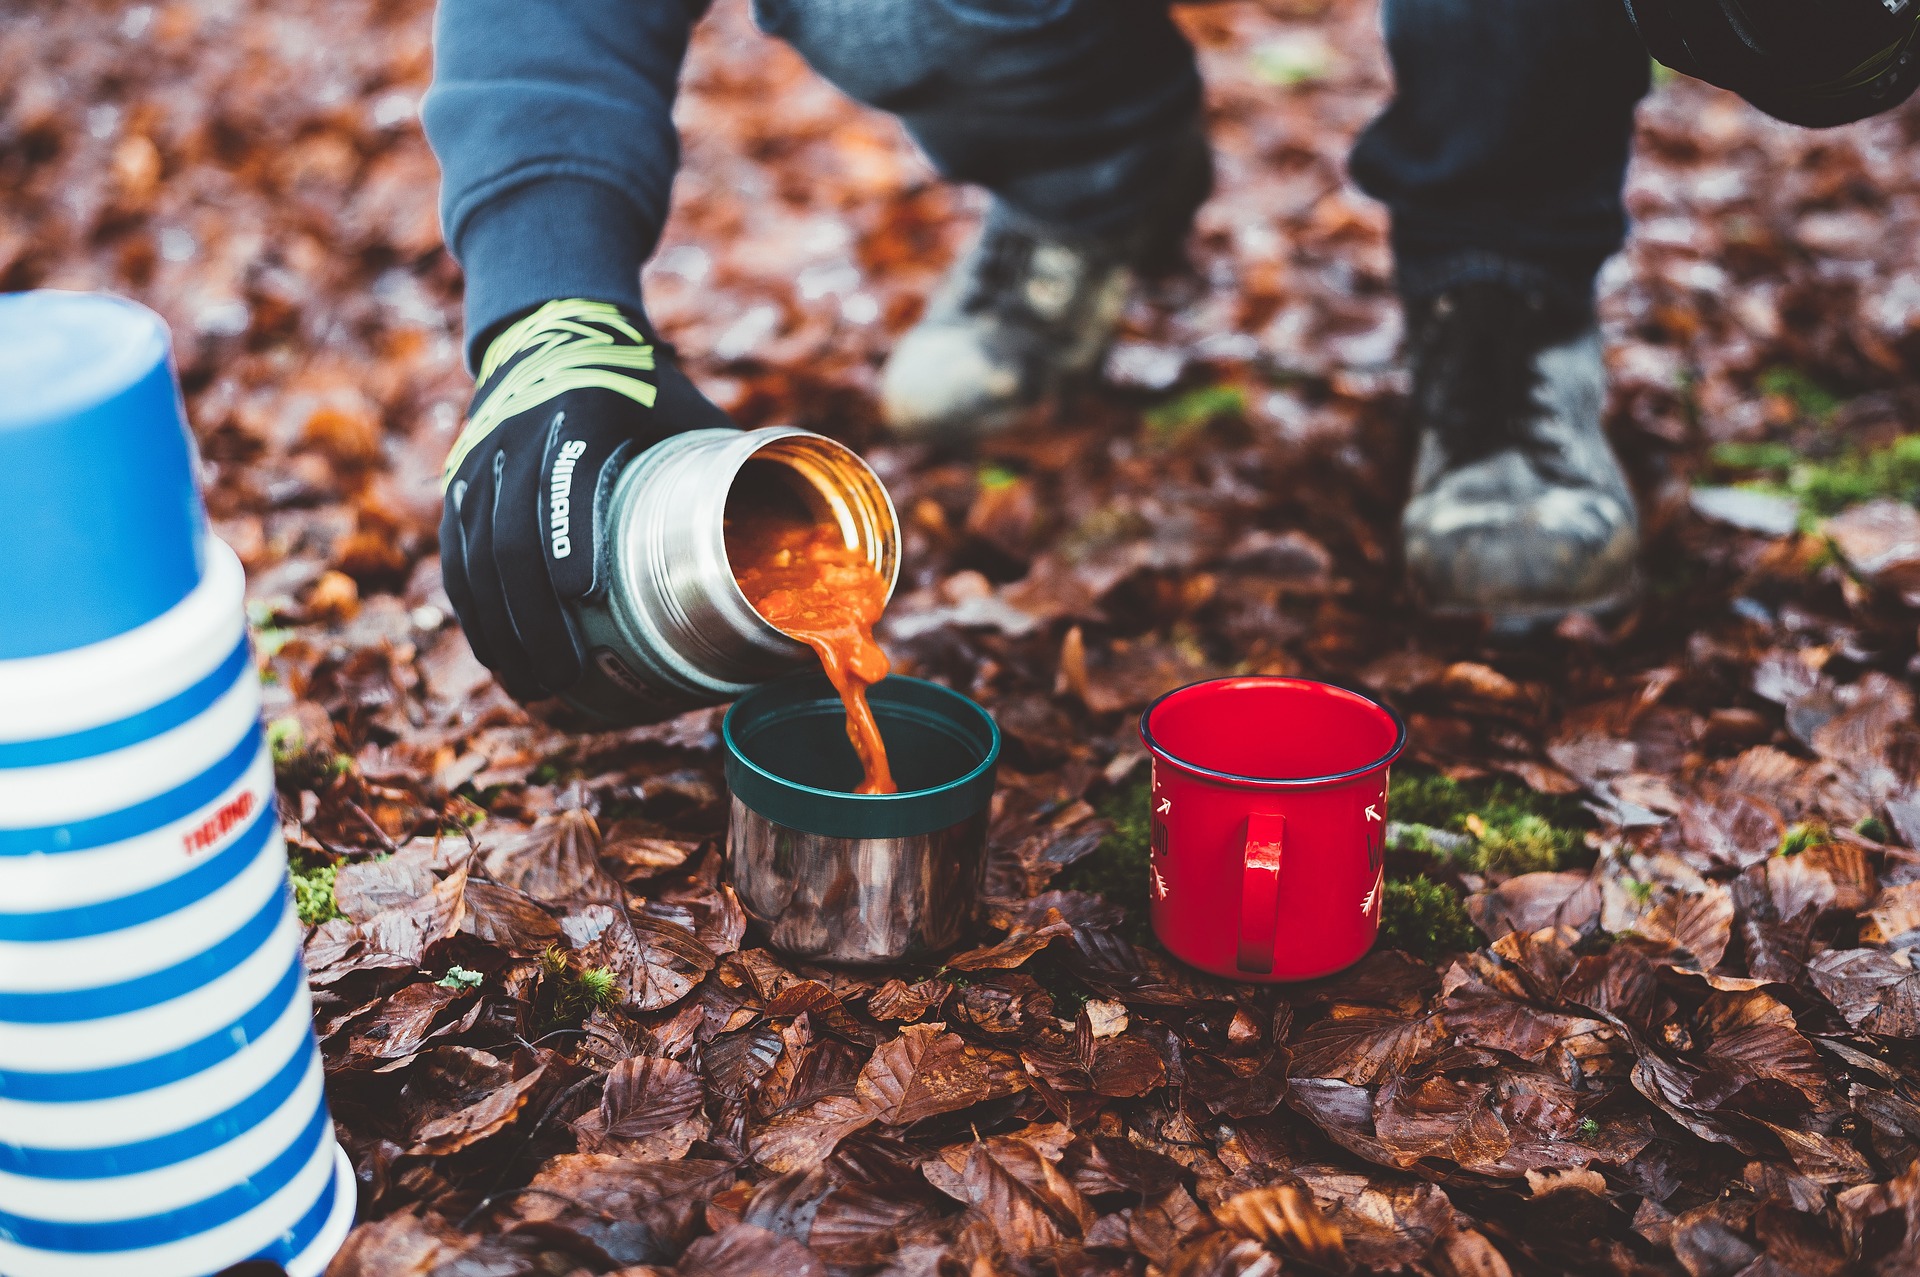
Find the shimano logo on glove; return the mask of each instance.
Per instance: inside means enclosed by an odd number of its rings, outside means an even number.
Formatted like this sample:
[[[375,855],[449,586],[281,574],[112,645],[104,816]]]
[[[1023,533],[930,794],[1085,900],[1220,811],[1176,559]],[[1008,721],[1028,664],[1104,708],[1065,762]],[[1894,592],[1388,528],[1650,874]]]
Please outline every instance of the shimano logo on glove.
[[[559,449],[550,479],[549,489],[551,548],[552,556],[556,559],[567,558],[571,552],[571,504],[570,497],[574,471],[578,460],[588,448],[585,440],[568,440]]]

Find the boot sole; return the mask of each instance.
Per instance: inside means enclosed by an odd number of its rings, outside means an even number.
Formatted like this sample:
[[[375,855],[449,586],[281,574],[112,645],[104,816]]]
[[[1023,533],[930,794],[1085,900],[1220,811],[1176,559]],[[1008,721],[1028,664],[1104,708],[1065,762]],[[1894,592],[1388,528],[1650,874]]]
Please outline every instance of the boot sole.
[[[1640,597],[1640,581],[1636,578],[1620,591],[1597,599],[1576,603],[1493,609],[1483,607],[1430,605],[1422,609],[1430,616],[1445,620],[1477,620],[1486,624],[1488,637],[1503,640],[1526,639],[1554,629],[1568,618],[1578,616],[1601,622],[1616,618],[1632,607]]]

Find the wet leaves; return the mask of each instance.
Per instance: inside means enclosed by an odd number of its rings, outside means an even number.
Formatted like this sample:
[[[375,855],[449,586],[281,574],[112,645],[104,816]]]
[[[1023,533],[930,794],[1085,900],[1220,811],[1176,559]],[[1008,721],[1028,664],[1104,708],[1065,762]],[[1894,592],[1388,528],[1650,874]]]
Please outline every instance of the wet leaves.
[[[1057,1166],[1060,1151],[1016,1137],[996,1137],[964,1148],[964,1159],[957,1168],[947,1159],[930,1162],[922,1170],[929,1182],[948,1195],[982,1213],[1010,1255],[1023,1256],[1057,1248],[1080,1239],[1096,1217],[1089,1203]]]
[[[0,285],[105,288],[147,300],[171,320],[218,531],[244,559],[287,838],[309,870],[307,958],[334,1114],[362,1182],[362,1214],[336,1274],[1276,1273],[1281,1271],[1835,1273],[1904,1271],[1920,1227],[1920,991],[1920,744],[1911,686],[1917,651],[1912,382],[1920,357],[1911,111],[1850,129],[1796,134],[1691,81],[1665,85],[1643,107],[1631,199],[1638,229],[1600,298],[1613,385],[1608,424],[1641,482],[1650,591],[1633,616],[1512,645],[1411,617],[1392,560],[1405,448],[1386,219],[1346,188],[1345,145],[1387,90],[1374,6],[1346,0],[1178,7],[1200,50],[1222,180],[1190,243],[1199,271],[1154,285],[1127,313],[1104,390],[960,460],[883,439],[872,377],[971,225],[971,197],[935,183],[890,122],[836,98],[735,4],[716,5],[696,36],[679,103],[687,160],[646,286],[650,311],[700,380],[744,425],[793,422],[846,437],[875,461],[903,514],[902,583],[885,628],[900,668],[968,690],[997,714],[1006,736],[983,927],[939,961],[874,971],[813,969],[766,950],[727,885],[715,711],[631,731],[581,731],[513,705],[471,654],[438,579],[439,467],[471,387],[459,361],[459,276],[437,241],[434,167],[414,117],[431,65],[428,0],[259,0],[130,8],[78,0],[0,23],[0,167],[10,183]],[[1158,950],[1146,921],[1150,831],[1134,711],[1173,684],[1220,670],[1303,674],[1373,687],[1410,720],[1387,855],[1397,944],[1324,981],[1268,991],[1196,977]]]
[[[497,1216],[506,1232],[561,1239],[605,1266],[668,1262],[680,1255],[699,1229],[705,1201],[731,1181],[732,1167],[726,1162],[693,1158],[669,1162],[645,1162],[604,1154],[566,1154],[548,1160]]]
[[[1915,969],[1914,950],[1832,950],[1815,957],[1808,965],[1809,978],[1852,1026],[1874,1034],[1907,1039],[1920,1033],[1920,972]]]
[[[754,1158],[772,1171],[787,1171],[817,1165],[846,1137],[871,1125],[904,1126],[1015,1093],[1025,1085],[1025,1075],[1012,1057],[969,1044],[938,1023],[909,1026],[897,1037],[880,1045],[861,1069],[849,1093],[829,1094],[778,1113],[751,1145]]]
[[[900,1036],[879,1046],[859,1077],[858,1094],[870,1104],[875,1120],[886,1125],[907,1125],[928,1117],[962,1109],[1019,1089],[1022,1075],[1013,1059],[973,1046],[938,1025],[915,1025],[903,1030]]]
[[[641,1160],[671,1160],[685,1155],[693,1143],[711,1133],[703,1111],[707,1091],[699,1074],[680,1061],[658,1056],[637,1056],[617,1062],[606,1074],[599,1108],[575,1123],[584,1150],[617,1152]]]
[[[408,1150],[410,1156],[440,1156],[457,1152],[501,1130],[516,1119],[543,1078],[546,1066],[532,1051],[515,1057],[511,1064],[465,1047],[446,1047],[434,1052],[447,1058],[431,1062],[439,1067],[416,1069],[409,1086],[426,1090],[436,1089],[436,1082],[447,1088],[439,1100],[472,1098],[472,1103],[422,1122],[413,1132],[414,1145]]]
[[[597,860],[602,846],[599,830],[592,816],[581,809],[568,809],[543,820],[524,836],[492,849],[484,860],[488,874],[496,882],[543,903],[554,904],[607,893],[594,890],[608,882]]]
[[[1340,1232],[1323,1216],[1308,1190],[1294,1184],[1283,1184],[1236,1194],[1215,1208],[1214,1215],[1225,1226],[1277,1250],[1321,1267],[1337,1267],[1345,1260],[1345,1242]]]
[[[655,918],[638,917],[625,908],[595,903],[574,916],[579,925],[568,929],[568,937],[585,965],[610,971],[621,1004],[636,1013],[668,1008],[687,996],[713,966],[718,955],[703,945],[691,929]]]
[[[1353,1084],[1370,1084],[1404,1072],[1412,1060],[1439,1042],[1442,1032],[1440,1023],[1432,1017],[1405,1017],[1355,1009],[1352,1013],[1331,1015],[1313,1025],[1293,1043],[1291,1070],[1296,1076],[1337,1078]]]
[[[750,1224],[736,1224],[726,1230],[697,1239],[684,1252],[677,1270],[686,1277],[758,1277],[763,1274],[779,1273],[786,1277],[827,1277],[827,1266],[812,1250],[792,1239]]]

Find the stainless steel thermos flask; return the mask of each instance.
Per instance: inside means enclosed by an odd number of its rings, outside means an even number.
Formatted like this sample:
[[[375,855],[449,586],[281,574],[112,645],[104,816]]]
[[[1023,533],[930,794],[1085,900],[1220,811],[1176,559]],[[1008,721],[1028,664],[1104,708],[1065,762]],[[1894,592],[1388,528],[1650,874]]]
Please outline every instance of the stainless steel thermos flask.
[[[860,550],[892,590],[899,570],[900,535],[895,511],[883,484],[859,456],[835,440],[795,428],[776,427],[747,431],[708,428],[671,437],[643,453],[621,474],[611,495],[609,588],[572,613],[589,644],[587,670],[565,699],[574,707],[610,724],[629,725],[660,721],[690,709],[731,701],[759,683],[804,668],[815,659],[808,648],[769,625],[749,604],[735,582],[724,540],[729,505],[777,498],[802,503],[817,518],[838,527],[848,546]]]

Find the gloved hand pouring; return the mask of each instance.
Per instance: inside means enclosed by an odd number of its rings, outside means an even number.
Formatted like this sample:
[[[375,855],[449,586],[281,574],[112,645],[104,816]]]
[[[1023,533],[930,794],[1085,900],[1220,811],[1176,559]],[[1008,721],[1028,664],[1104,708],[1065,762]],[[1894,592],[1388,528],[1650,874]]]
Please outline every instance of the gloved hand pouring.
[[[1350,167],[1356,184],[1389,207],[1412,385],[1406,428],[1416,459],[1400,531],[1410,595],[1435,614],[1474,617],[1513,635],[1624,610],[1637,597],[1640,532],[1635,496],[1603,429],[1607,377],[1593,307],[1595,275],[1628,233],[1622,190],[1649,57],[1731,89],[1790,123],[1832,125],[1895,107],[1920,83],[1920,0],[1383,0],[1396,95],[1357,142]],[[731,424],[684,376],[645,322],[638,272],[658,240],[679,148],[671,111],[680,63],[704,0],[444,0],[424,121],[445,173],[442,222],[467,276],[467,324],[480,384],[468,428],[449,459],[444,548],[449,593],[480,657],[522,699],[567,692],[590,675],[596,652],[575,607],[605,591],[614,476],[660,439]],[[991,197],[979,232],[880,372],[879,407],[896,435],[965,448],[1095,378],[1135,280],[1173,261],[1211,182],[1198,64],[1163,0],[755,0],[755,18],[855,99],[895,113],[943,177],[984,187]]]

